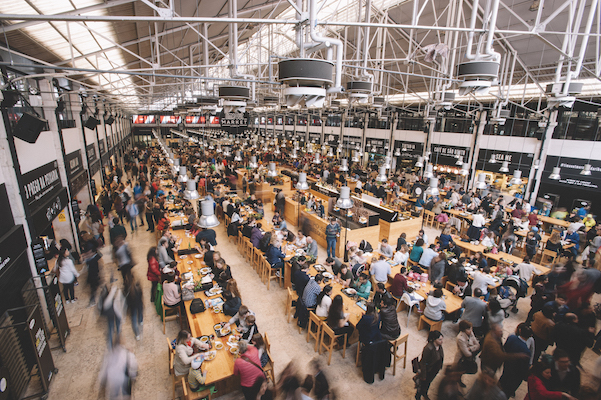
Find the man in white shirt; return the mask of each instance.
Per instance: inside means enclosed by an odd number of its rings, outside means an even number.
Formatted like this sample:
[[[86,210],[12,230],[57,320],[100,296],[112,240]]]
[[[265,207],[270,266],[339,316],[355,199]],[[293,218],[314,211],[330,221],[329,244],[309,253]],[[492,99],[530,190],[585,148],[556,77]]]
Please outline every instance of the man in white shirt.
[[[513,272],[518,272],[520,279],[527,281],[525,282],[530,282],[533,274],[540,275],[542,272],[532,265],[528,256],[525,256],[522,263],[519,264],[513,268]]]
[[[372,262],[370,269],[370,274],[374,276],[375,280],[378,282],[386,283],[388,281],[388,277],[391,273],[391,267],[389,263],[385,260],[384,256],[381,255],[378,261]]]
[[[489,267],[485,267],[483,272],[477,271],[474,273],[472,287],[473,292],[475,293],[475,290],[479,288],[484,296],[485,294],[485,300],[488,301],[489,294],[488,291],[488,285],[494,285],[495,283],[493,277],[489,275],[490,271]]]
[[[438,254],[434,249],[435,249],[436,245],[432,244],[428,248],[424,249],[420,259],[419,261],[419,265],[426,269],[430,268],[430,265],[432,261]]]
[[[381,255],[383,255],[391,259],[394,253],[393,249],[388,243],[387,239],[385,237],[381,242],[379,251]]]
[[[361,180],[357,180],[356,184],[356,188],[358,189],[362,189],[363,185],[362,181]]]
[[[456,206],[459,202],[461,198],[461,195],[456,191],[454,189],[451,195],[451,199],[450,199],[453,206]]]

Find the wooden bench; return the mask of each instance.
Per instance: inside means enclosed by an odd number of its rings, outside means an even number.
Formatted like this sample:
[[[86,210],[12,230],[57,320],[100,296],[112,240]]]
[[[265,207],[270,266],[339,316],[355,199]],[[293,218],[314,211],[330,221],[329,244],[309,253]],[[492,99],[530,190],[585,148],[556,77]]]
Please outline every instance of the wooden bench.
[[[424,328],[424,324],[429,326],[430,331],[435,330],[441,331],[443,321],[433,321],[429,319],[423,315],[422,314],[418,322],[418,328],[417,326],[418,331],[423,329]]]

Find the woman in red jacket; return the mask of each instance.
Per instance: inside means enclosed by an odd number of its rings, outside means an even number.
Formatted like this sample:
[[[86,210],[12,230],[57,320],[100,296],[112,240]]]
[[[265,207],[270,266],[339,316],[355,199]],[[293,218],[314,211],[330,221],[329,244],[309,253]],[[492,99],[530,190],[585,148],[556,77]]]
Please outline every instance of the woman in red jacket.
[[[154,303],[156,293],[157,285],[161,277],[161,273],[159,267],[157,251],[157,247],[153,245],[149,250],[147,254],[148,268],[147,275],[147,279],[152,283],[151,292],[151,302]]]
[[[549,391],[547,388],[551,376],[552,360],[550,361],[541,360],[536,362],[533,366],[527,381],[528,385],[528,392],[524,400],[560,400],[562,399],[577,400],[567,393],[556,391]]]

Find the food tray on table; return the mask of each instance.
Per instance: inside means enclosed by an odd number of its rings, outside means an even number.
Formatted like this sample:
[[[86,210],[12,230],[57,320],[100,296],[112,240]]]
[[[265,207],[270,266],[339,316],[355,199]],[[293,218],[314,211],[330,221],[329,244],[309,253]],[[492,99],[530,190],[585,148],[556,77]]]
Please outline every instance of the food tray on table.
[[[352,299],[356,299],[357,297],[356,290],[351,288],[345,288],[347,289],[343,289],[342,292],[344,294],[348,297]]]
[[[214,346],[212,346],[212,341],[210,340],[214,339],[215,335],[204,335],[197,338],[197,339],[203,343],[209,345],[209,349],[210,349]]]
[[[219,295],[224,291],[221,288],[217,287],[214,286],[214,287],[204,292],[207,297],[211,297]]]
[[[320,264],[315,264],[314,266],[315,270],[319,272],[323,272],[326,271],[325,267],[324,267]]]
[[[221,297],[216,297],[218,298],[209,299],[205,300],[205,305],[207,309],[215,307],[220,306],[225,302],[223,298]]]
[[[224,327],[226,323],[227,322],[222,322],[218,324],[215,324],[213,327],[216,333],[216,336],[220,338],[228,335],[231,333],[231,328],[226,328]]]
[[[397,266],[398,264],[398,263],[392,260],[387,260],[386,262],[392,266]]]
[[[211,273],[211,269],[212,268],[206,267],[200,269],[200,273],[203,275],[207,275],[207,274]]]
[[[216,350],[213,350],[209,351],[202,353],[204,357],[204,361],[212,361],[216,356]]]

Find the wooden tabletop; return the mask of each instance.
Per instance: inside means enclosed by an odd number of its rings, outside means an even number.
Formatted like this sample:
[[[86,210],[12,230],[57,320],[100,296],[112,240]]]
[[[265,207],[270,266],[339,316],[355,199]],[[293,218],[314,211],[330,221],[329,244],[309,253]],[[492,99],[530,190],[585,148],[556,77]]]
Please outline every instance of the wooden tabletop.
[[[545,216],[538,215],[538,219],[544,223],[547,224],[551,225],[555,225],[567,228],[570,224],[570,222],[568,221],[558,219]]]

